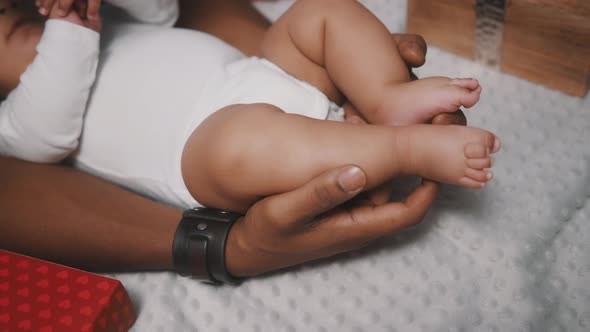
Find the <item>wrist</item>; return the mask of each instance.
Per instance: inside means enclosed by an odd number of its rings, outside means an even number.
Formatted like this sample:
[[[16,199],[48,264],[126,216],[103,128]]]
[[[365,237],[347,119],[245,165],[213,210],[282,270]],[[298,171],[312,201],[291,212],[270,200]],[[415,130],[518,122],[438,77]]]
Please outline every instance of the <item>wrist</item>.
[[[249,226],[245,223],[246,219],[243,217],[238,219],[228,234],[225,258],[227,271],[233,276],[239,278],[251,277],[300,264],[315,258],[308,255],[295,254],[285,246],[286,241],[278,234],[273,234],[269,230],[264,237],[259,237],[254,233],[249,230],[256,227]],[[264,238],[273,239],[270,243],[264,241]]]
[[[182,218],[176,229],[172,246],[172,255],[176,272],[183,276],[189,276],[195,279],[215,283],[236,283],[240,281],[227,271],[226,255],[227,241],[230,231],[235,223],[241,216],[236,213],[210,208],[195,208],[184,211]]]
[[[243,230],[244,217],[237,220],[229,232],[226,244],[225,257],[227,272],[236,277],[250,277],[257,274],[255,265],[257,265],[250,261],[250,257],[252,257],[251,248],[243,235],[244,235]]]

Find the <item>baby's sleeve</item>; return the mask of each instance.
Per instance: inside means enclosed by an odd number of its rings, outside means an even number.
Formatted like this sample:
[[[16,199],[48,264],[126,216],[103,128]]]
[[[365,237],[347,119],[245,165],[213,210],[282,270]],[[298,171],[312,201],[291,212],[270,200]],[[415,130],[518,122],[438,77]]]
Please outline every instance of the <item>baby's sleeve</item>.
[[[61,20],[47,20],[43,35],[37,47],[37,56],[22,75],[19,84],[0,105],[0,155],[8,156],[35,162],[51,163],[63,160],[77,148],[83,124],[83,120],[90,92],[96,76],[99,48],[99,34],[89,29]]]
[[[108,3],[123,10],[134,19],[140,22],[171,27],[176,23],[179,15],[179,7],[178,0],[108,0]]]

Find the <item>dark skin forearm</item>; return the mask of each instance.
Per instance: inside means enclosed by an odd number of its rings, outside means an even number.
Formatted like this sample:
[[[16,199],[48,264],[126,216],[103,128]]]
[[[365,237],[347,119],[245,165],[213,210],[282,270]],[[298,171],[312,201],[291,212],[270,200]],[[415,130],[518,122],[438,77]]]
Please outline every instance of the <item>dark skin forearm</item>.
[[[171,250],[174,232],[181,217],[180,211],[150,200],[72,168],[34,164],[0,157],[0,240],[0,248],[86,269],[105,271],[140,270],[164,270],[172,268]],[[260,42],[269,22],[253,8],[248,0],[182,0],[181,5],[181,15],[179,26],[194,29],[199,29],[215,34],[249,54],[256,54]]]
[[[174,232],[181,213],[71,168],[34,164],[4,158],[0,158],[0,239],[0,248],[92,270],[118,270],[169,269],[172,265],[170,252]]]
[[[253,7],[250,0],[217,0],[211,1],[180,0],[180,17],[177,23],[177,27],[187,28],[206,32],[217,37],[239,49],[247,55],[253,56],[260,55],[260,44],[265,33],[271,23]]]
[[[0,157],[0,240],[0,248],[86,269],[105,271],[172,269],[171,251],[174,232],[181,217],[181,211],[160,204],[72,168],[33,164]],[[182,13],[179,26],[216,33],[245,52],[256,53],[257,47],[269,23],[245,0],[226,0],[204,1],[187,0],[181,2]]]

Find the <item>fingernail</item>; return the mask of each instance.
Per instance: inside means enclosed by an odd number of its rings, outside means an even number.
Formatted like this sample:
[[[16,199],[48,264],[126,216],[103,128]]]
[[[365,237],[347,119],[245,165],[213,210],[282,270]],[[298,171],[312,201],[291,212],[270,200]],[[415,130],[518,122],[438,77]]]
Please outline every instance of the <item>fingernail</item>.
[[[358,167],[352,166],[341,172],[338,178],[338,184],[341,190],[348,193],[354,193],[360,191],[364,187],[365,183],[365,177],[363,171]]]
[[[413,40],[411,40],[405,42],[408,48],[410,49],[417,55],[421,53],[425,53],[425,51],[420,44]]]
[[[45,8],[39,8],[39,13],[44,16],[46,16],[48,12]]]
[[[419,45],[413,40],[405,40],[401,42],[407,45],[409,46],[407,47],[419,47]]]

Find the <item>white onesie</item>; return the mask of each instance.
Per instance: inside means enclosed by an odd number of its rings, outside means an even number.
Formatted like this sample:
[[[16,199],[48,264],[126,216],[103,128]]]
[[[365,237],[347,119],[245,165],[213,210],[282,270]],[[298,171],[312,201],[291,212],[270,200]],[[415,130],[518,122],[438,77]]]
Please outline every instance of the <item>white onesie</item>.
[[[105,22],[100,44],[98,34],[88,29],[60,20],[49,20],[38,48],[38,56],[22,76],[20,84],[0,106],[0,154],[37,162],[57,162],[69,156],[76,167],[165,203],[184,208],[198,205],[187,190],[181,175],[181,155],[187,138],[201,122],[218,109],[236,103],[268,103],[287,111],[325,120],[332,103],[318,89],[294,78],[264,59],[246,57],[236,49],[210,35],[191,30],[171,28],[178,14],[177,0],[110,0],[111,4],[123,9],[133,19],[140,22],[121,21]]]

